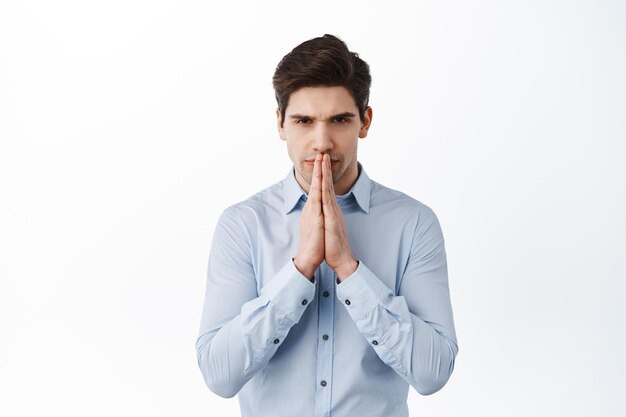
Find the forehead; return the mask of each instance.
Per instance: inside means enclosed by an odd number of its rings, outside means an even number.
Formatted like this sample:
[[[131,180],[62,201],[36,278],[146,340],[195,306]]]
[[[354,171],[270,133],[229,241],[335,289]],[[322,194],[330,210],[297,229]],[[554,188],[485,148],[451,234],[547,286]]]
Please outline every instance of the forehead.
[[[298,114],[321,117],[350,111],[356,113],[358,109],[352,96],[346,88],[342,86],[321,86],[317,87],[303,87],[291,93],[286,111],[287,115],[294,114]]]

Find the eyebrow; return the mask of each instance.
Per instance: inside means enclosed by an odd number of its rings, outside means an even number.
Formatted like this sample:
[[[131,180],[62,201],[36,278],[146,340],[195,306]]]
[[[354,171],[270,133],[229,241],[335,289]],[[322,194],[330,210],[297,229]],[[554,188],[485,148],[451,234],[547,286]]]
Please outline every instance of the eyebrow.
[[[344,112],[342,113],[336,114],[329,117],[328,119],[343,118],[352,118],[357,116],[354,113],[350,112]],[[316,120],[316,118],[310,116],[298,114],[294,114],[289,116],[292,119],[307,119]]]

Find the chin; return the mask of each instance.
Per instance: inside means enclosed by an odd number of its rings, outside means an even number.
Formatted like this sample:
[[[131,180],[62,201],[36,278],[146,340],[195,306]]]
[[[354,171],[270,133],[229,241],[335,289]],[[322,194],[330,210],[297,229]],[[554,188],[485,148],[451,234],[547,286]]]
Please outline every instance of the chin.
[[[299,170],[298,173],[303,180],[308,184],[311,185],[312,181],[312,172],[306,172],[306,170]]]
[[[341,166],[332,167],[331,171],[332,173],[333,179],[333,183],[336,183],[345,172],[345,168],[343,165]]]

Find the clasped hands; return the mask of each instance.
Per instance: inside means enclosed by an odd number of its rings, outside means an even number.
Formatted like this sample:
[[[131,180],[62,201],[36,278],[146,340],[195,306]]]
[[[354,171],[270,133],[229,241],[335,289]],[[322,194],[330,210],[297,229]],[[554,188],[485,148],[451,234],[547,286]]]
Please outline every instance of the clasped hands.
[[[330,156],[326,154],[318,154],[314,162],[312,178],[307,200],[303,208],[300,221],[300,244],[296,255],[293,260],[296,267],[303,275],[312,280],[315,271],[324,260],[335,272],[338,278],[342,281],[354,272],[359,265],[350,248],[344,221],[341,211],[336,201],[332,178]]]

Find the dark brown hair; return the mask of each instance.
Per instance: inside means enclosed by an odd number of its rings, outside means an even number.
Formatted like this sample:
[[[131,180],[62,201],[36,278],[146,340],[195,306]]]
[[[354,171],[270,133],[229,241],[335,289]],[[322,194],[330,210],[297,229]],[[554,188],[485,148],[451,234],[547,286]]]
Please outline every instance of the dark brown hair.
[[[371,84],[371,77],[368,64],[360,58],[357,53],[349,51],[347,45],[340,39],[328,33],[323,36],[311,39],[300,44],[282,58],[275,71],[273,78],[273,85],[277,102],[281,116],[281,127],[285,118],[285,113],[291,93],[303,87],[322,86],[344,86],[351,94],[359,111],[359,115],[362,122],[369,99],[369,92]]]

